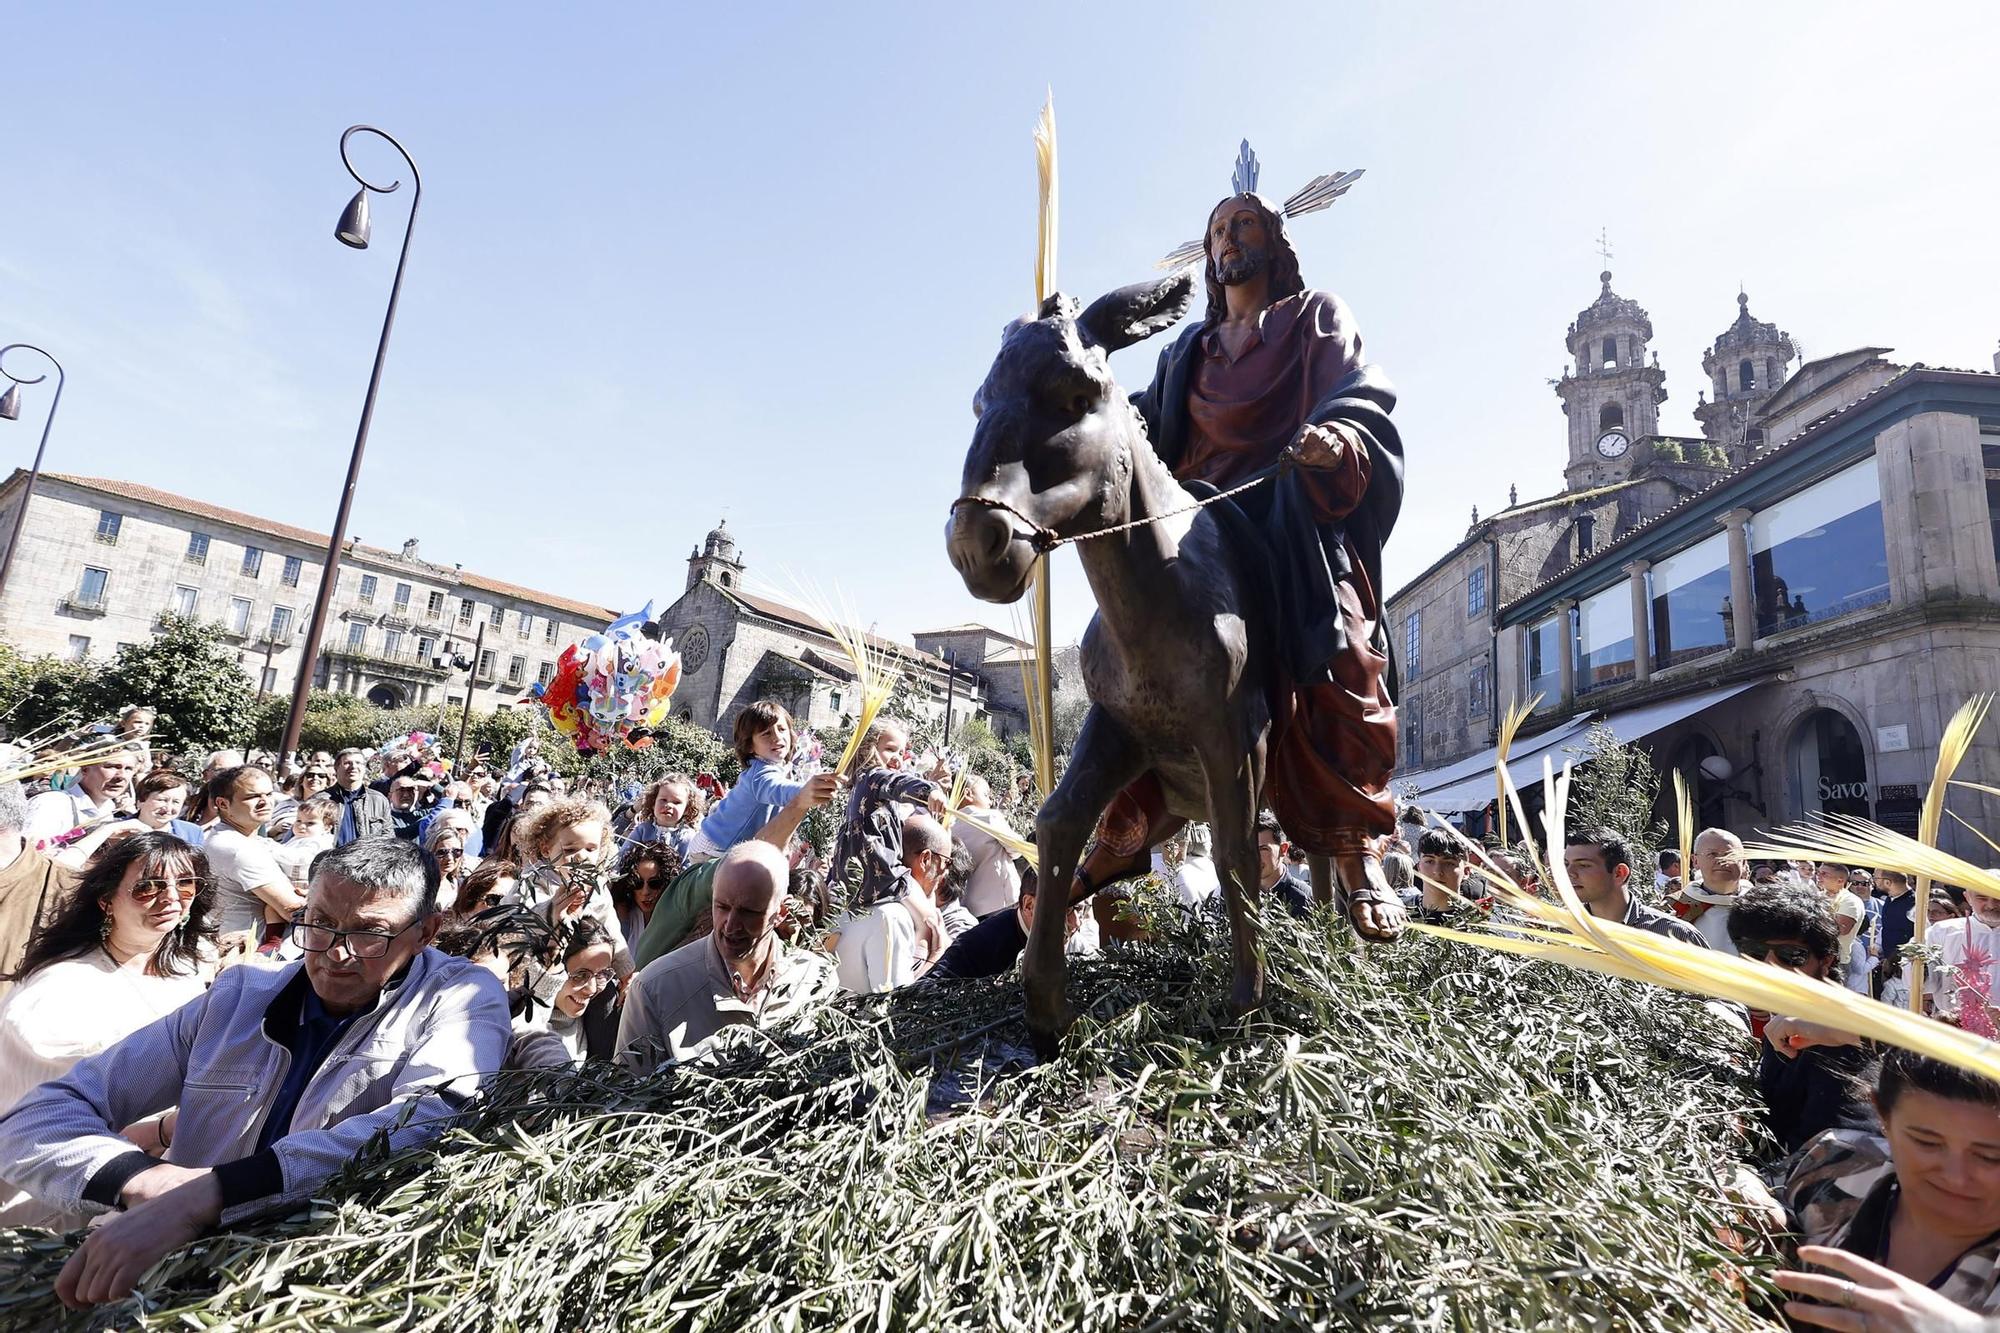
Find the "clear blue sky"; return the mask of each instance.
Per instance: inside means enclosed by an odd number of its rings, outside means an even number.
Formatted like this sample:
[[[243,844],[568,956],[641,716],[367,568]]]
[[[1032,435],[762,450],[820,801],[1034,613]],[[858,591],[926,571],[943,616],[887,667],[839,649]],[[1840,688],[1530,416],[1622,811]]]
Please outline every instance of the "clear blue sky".
[[[1006,611],[972,602],[943,558],[941,531],[971,428],[969,403],[1006,321],[1028,305],[1034,236],[1033,117],[1053,85],[1062,137],[1061,285],[1084,296],[1147,275],[1154,258],[1198,230],[1247,134],[1276,196],[1322,170],[1368,170],[1346,201],[1296,226],[1308,280],[1348,299],[1376,358],[1402,387],[1411,499],[1387,557],[1394,585],[1461,536],[1471,509],[1559,488],[1564,422],[1547,380],[1561,371],[1565,325],[1596,293],[1598,228],[1610,228],[1617,288],[1650,308],[1670,393],[1663,428],[1690,434],[1701,348],[1732,319],[1737,282],[1813,356],[1873,342],[1927,363],[1988,368],[2000,329],[2000,192],[1989,56],[2000,47],[2000,11],[1989,5],[1354,6],[1321,4],[689,7],[127,5],[12,6],[5,36],[7,136],[0,215],[0,340],[45,342],[72,373],[50,466],[133,479],[323,530],[331,522],[409,192],[376,203],[376,248],[353,253],[330,236],[351,187],[334,150],[342,127],[367,120],[401,136],[426,172],[426,195],[352,531],[490,575],[623,607],[679,593],[687,550],[725,511],[757,575],[810,574],[891,634]],[[1071,555],[1058,581],[1058,630],[1079,633],[1090,605]],[[34,441],[28,421],[0,431],[0,463],[25,463]],[[1156,343],[1118,359],[1126,378],[1148,370]]]

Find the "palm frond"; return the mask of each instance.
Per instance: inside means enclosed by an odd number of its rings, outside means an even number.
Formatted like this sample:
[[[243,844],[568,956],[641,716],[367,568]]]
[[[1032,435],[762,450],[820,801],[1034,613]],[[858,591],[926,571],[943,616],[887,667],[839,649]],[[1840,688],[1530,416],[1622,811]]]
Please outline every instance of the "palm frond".
[[[1496,921],[1472,931],[1457,931],[1419,924],[1412,929],[1500,951],[1745,1005],[1750,1008],[1792,1016],[1929,1055],[2000,1082],[2000,1045],[1918,1014],[1886,1006],[1863,995],[1780,968],[1595,917],[1578,898],[1559,858],[1550,862],[1550,880],[1560,904],[1534,897],[1494,867],[1491,872],[1504,898],[1541,926]],[[1543,821],[1547,846],[1562,846],[1570,764],[1558,779],[1545,757]]]
[[[1691,789],[1683,774],[1677,769],[1672,773],[1675,792],[1677,848],[1680,859],[1681,882],[1684,886],[1691,883],[1692,865],[1692,845],[1695,835],[1695,815]]]
[[[1524,704],[1517,701],[1511,703],[1503,716],[1497,737],[1496,768],[1498,787],[1498,832],[1502,845],[1509,843],[1507,817],[1509,802],[1508,794],[1507,759],[1520,728],[1542,700],[1543,696],[1539,693]],[[1524,835],[1526,830],[1523,820]]]
[[[893,689],[901,670],[887,646],[865,631],[857,628],[858,618],[836,587],[830,595],[809,580],[795,581],[787,596],[804,608],[841,650],[854,676],[859,699],[854,729],[832,772],[845,775]]]
[[[1035,847],[1002,823],[991,823],[960,811],[955,817],[973,828],[988,835],[1012,853],[1028,861],[1030,865],[1040,869]]]
[[[1970,891],[2000,897],[2000,875],[1906,835],[1852,815],[1822,814],[1812,816],[1808,822],[1780,827],[1763,840],[1745,845],[1746,856],[1763,859],[1828,861],[1903,871],[1910,875],[1953,884]]]

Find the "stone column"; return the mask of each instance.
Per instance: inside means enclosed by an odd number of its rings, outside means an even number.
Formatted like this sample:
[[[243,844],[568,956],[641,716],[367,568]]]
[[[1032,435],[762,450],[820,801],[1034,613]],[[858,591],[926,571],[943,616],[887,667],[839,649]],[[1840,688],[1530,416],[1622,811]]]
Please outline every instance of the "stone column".
[[[1734,652],[1742,655],[1751,651],[1756,637],[1756,622],[1747,526],[1752,516],[1748,508],[1737,508],[1725,514],[1722,521],[1727,533],[1731,575],[1731,594],[1733,613]]]
[[[1648,594],[1646,576],[1651,566],[1649,561],[1639,560],[1627,568],[1629,577],[1635,668],[1635,680],[1640,683],[1649,682],[1652,672],[1650,633],[1650,601]]]
[[[1572,614],[1577,604],[1574,600],[1564,600],[1555,607],[1559,621],[1561,642],[1561,654],[1559,660],[1560,678],[1560,706],[1565,713],[1574,707],[1577,646]]]
[[[1495,712],[1504,711],[1511,703],[1527,698],[1526,683],[1526,625],[1518,623],[1499,630],[1494,637],[1493,681]]]

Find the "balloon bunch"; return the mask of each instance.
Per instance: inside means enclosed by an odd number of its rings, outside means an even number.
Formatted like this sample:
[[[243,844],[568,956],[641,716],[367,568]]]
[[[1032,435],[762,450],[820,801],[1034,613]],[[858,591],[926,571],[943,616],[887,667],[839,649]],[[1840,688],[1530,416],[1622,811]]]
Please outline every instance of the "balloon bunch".
[[[591,754],[621,745],[639,749],[652,744],[652,733],[665,719],[681,673],[681,659],[664,637],[649,602],[643,610],[618,617],[601,632],[563,650],[551,681],[532,690],[556,730],[572,739],[580,753]]]

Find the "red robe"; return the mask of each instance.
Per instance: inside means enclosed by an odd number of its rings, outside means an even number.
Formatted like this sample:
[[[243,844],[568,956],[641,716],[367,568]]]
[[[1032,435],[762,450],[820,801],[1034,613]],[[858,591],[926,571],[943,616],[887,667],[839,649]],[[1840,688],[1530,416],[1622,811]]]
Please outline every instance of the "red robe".
[[[1362,839],[1394,831],[1394,805],[1388,787],[1396,756],[1396,714],[1387,689],[1388,657],[1377,648],[1382,596],[1368,574],[1372,564],[1343,531],[1347,569],[1335,588],[1344,646],[1327,662],[1329,681],[1300,685],[1276,662],[1271,699],[1273,720],[1266,799],[1291,840],[1313,853],[1357,852]],[[1185,438],[1172,465],[1176,477],[1227,489],[1277,463],[1319,406],[1362,365],[1360,335],[1344,305],[1328,292],[1306,291],[1273,303],[1235,359],[1228,356],[1217,329],[1200,330],[1187,379]],[[1348,518],[1368,494],[1374,464],[1354,425],[1331,421],[1338,457],[1334,467],[1291,470],[1242,498],[1253,514],[1270,503],[1267,494],[1278,487],[1297,487],[1316,522],[1337,523]],[[1170,833],[1157,783],[1149,776],[1124,792],[1107,812],[1099,836],[1114,854],[1132,855]]]

